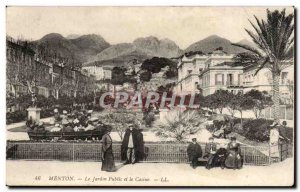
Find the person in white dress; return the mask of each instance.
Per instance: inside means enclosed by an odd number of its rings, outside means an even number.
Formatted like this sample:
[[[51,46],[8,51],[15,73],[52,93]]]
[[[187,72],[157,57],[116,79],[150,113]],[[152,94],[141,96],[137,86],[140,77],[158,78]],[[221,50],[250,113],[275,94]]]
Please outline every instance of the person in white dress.
[[[270,125],[270,156],[274,159],[276,159],[280,157],[279,150],[279,139],[280,135],[277,127],[278,123],[274,122],[272,123],[274,124]]]

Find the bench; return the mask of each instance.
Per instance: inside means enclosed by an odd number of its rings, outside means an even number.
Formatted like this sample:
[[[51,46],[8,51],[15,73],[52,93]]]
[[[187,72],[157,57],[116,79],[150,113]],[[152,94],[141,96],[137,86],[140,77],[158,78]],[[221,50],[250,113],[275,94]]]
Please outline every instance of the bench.
[[[102,130],[90,130],[92,131],[88,131],[70,132],[66,132],[62,131],[56,132],[50,132],[46,131],[42,132],[29,131],[27,132],[30,140],[37,140],[35,141],[44,140],[51,140],[55,138],[57,138],[63,140],[79,140],[77,139],[86,140],[90,140],[94,138],[98,138],[98,140],[101,140],[104,133]]]
[[[198,162],[207,162],[208,160],[208,158],[206,158],[200,157],[199,159],[198,157]]]

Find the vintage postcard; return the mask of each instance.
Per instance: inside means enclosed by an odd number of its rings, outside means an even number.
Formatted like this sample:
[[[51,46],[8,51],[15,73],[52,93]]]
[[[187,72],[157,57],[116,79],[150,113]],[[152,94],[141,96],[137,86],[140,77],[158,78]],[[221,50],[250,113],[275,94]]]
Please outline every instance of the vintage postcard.
[[[295,75],[294,37],[295,19],[295,7],[53,7],[7,6],[6,12],[6,185],[11,186],[160,186],[281,186],[294,187],[295,165],[294,143],[295,139],[294,93]]]

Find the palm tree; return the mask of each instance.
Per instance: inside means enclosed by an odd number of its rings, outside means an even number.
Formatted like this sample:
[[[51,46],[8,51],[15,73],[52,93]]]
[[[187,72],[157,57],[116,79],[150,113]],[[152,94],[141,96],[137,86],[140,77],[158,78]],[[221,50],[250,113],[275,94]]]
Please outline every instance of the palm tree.
[[[267,20],[259,20],[255,15],[256,25],[255,25],[249,20],[255,32],[245,29],[254,42],[258,48],[254,48],[246,45],[237,44],[233,44],[233,45],[241,47],[251,52],[260,58],[258,65],[257,72],[256,70],[255,75],[263,68],[269,68],[272,74],[273,88],[273,97],[272,97],[274,105],[273,106],[274,120],[279,123],[280,98],[279,91],[279,84],[281,71],[289,66],[293,64],[293,62],[286,62],[291,61],[294,57],[294,13],[286,15],[285,8],[281,11],[275,10],[273,12],[267,9]]]

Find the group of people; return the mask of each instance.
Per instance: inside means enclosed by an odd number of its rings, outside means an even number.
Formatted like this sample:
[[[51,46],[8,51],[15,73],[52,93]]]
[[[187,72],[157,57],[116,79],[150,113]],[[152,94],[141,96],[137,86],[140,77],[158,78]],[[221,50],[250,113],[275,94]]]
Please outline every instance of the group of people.
[[[192,139],[192,143],[188,144],[187,152],[191,165],[194,169],[196,168],[198,164],[199,158],[203,158],[207,160],[206,167],[208,169],[210,169],[214,167],[221,167],[222,169],[227,168],[238,169],[242,168],[243,164],[243,159],[241,153],[241,149],[240,144],[236,142],[236,138],[232,137],[230,142],[229,142],[226,147],[226,144],[221,144],[219,148],[218,148],[216,143],[214,141],[214,137],[210,137],[208,142],[205,146],[204,154],[202,157],[202,150],[201,146],[197,143],[197,139],[195,138]]]
[[[136,124],[131,124],[126,130],[122,141],[121,150],[121,160],[124,161],[124,164],[134,164],[143,159],[144,157],[144,143],[142,131]],[[116,167],[115,165],[112,147],[112,140],[110,136],[111,130],[113,129],[109,128],[108,128],[102,138],[102,166],[101,170],[103,171],[112,172],[116,171]]]
[[[213,123],[213,129],[214,127],[213,133],[213,137],[218,138],[222,138],[226,139],[228,134],[231,132],[233,124],[232,120],[226,120],[222,121],[214,120]]]
[[[54,109],[54,117],[50,120],[50,124],[53,126],[49,126],[45,127],[43,122],[38,122],[40,123],[34,122],[31,118],[26,122],[27,128],[28,126],[28,131],[41,132],[78,132],[83,131],[100,130],[104,125],[99,119],[95,117],[91,117],[91,115],[93,111],[92,110],[86,111],[74,111],[71,113],[69,113],[65,110],[63,110],[62,115],[59,114],[58,109]]]

